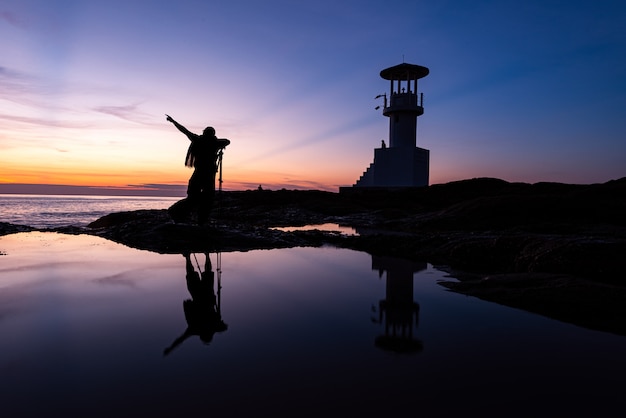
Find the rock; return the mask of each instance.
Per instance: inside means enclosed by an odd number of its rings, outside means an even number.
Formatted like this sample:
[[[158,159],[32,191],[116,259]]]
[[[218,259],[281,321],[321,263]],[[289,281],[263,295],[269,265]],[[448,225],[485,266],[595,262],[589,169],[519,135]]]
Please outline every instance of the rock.
[[[7,223],[5,222],[0,222],[0,236],[16,233],[23,232],[29,232],[35,230],[35,228],[28,226],[19,225]]]
[[[162,253],[170,253],[230,251],[246,251],[254,249],[271,248],[279,248],[303,244],[289,234],[250,226],[230,224],[226,225],[214,223],[203,226],[199,226],[191,223],[176,223],[170,218],[167,210],[140,210],[131,212],[120,212],[107,215],[89,224],[88,229],[85,233],[97,235],[132,247]]]

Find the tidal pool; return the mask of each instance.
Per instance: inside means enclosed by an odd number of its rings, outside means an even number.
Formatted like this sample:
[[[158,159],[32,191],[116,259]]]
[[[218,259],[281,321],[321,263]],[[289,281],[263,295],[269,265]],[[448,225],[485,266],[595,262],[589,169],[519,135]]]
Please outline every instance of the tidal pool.
[[[612,416],[624,408],[623,393],[626,383],[626,338],[579,327],[447,291],[437,281],[452,279],[429,265],[336,248],[302,248],[209,254],[210,265],[205,264],[205,254],[165,255],[133,249],[97,237],[41,233],[22,233],[0,237],[0,344],[0,393],[3,416],[258,416],[389,416],[406,413],[416,416]],[[205,271],[202,281],[191,271]]]
[[[347,235],[359,235],[356,229],[348,226],[343,226],[338,224],[332,223],[327,223],[323,224],[317,224],[307,225],[296,227],[275,227],[271,229],[287,232],[302,231],[314,231],[333,232],[338,234]]]

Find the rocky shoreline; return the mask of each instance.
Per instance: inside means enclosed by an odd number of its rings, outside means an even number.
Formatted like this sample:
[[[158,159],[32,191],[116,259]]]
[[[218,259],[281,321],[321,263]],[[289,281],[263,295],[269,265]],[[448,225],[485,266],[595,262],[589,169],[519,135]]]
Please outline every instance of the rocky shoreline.
[[[198,226],[192,222],[174,223],[165,209],[115,213],[102,217],[85,228],[67,227],[52,230],[60,233],[95,235],[136,248],[165,253],[212,251],[244,251],[258,249],[328,245],[431,263],[460,279],[441,283],[448,289],[590,328],[626,335],[626,178],[595,185],[577,185],[554,183],[511,183],[496,179],[482,178],[449,183],[416,190],[355,190],[344,193],[314,191],[262,190],[221,193],[210,225]],[[348,235],[314,230],[286,232],[273,228],[284,226],[299,226],[332,223],[354,228],[359,235]],[[35,230],[27,227],[0,223],[0,235]]]

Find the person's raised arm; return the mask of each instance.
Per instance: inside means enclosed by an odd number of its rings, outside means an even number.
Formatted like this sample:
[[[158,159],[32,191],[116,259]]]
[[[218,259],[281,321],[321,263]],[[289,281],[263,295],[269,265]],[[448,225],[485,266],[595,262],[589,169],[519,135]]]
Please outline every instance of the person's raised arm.
[[[173,123],[176,128],[184,134],[191,140],[192,138],[196,136],[196,135],[191,132],[186,128],[173,119],[172,117],[166,114],[166,120],[169,122]]]

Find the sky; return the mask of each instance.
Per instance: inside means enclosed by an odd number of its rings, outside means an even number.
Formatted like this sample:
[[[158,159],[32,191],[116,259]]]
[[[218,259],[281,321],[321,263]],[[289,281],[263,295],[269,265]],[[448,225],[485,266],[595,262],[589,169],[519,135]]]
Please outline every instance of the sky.
[[[424,94],[424,115],[418,118],[417,146],[430,150],[430,184],[480,177],[492,177],[514,182],[600,183],[626,176],[626,3],[621,0],[569,1],[537,0],[519,1],[305,0],[174,0],[0,0],[0,192],[32,190],[34,184],[129,190],[183,190],[192,171],[183,166],[189,140],[164,119],[167,113],[196,134],[213,125],[218,137],[231,139],[223,159],[223,189],[315,189],[335,191],[356,181],[373,160],[374,151],[388,135],[389,123],[374,97],[389,90],[389,82],[380,78],[380,70],[405,62],[429,67],[430,74],[419,81],[418,90]]]

